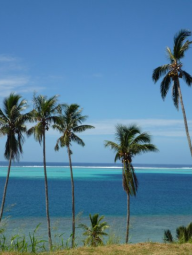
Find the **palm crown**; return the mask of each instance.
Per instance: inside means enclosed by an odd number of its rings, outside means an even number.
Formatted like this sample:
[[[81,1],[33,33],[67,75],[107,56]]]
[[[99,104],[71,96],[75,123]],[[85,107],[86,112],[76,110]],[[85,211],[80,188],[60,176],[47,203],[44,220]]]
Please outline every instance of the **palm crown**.
[[[117,143],[110,141],[105,141],[105,147],[109,147],[116,152],[115,158],[114,161],[121,160],[123,164],[123,185],[124,189],[126,192],[130,192],[131,194],[136,195],[137,187],[138,187],[138,183],[134,170],[132,163],[132,158],[136,155],[150,151],[153,152],[157,151],[157,149],[154,145],[150,143],[151,141],[150,135],[146,133],[142,133],[140,129],[137,126],[133,125],[129,126],[117,125],[116,130],[116,134],[115,134],[117,142],[119,143]]]
[[[161,83],[161,88],[160,86],[161,94],[161,95],[163,99],[165,98],[170,87],[171,81],[173,81],[172,94],[173,101],[176,108],[178,108],[179,102],[179,98],[178,85],[177,83],[179,78],[183,78],[189,87],[192,83],[192,76],[182,69],[182,64],[180,60],[184,57],[185,51],[189,49],[189,47],[192,42],[192,41],[186,40],[187,37],[191,35],[191,32],[186,30],[181,30],[174,38],[174,43],[173,52],[168,46],[167,49],[166,49],[170,63],[157,67],[153,72],[152,78],[156,84],[157,80],[158,81],[161,76],[165,75]]]
[[[22,147],[23,141],[24,143],[24,138],[23,134],[26,133],[27,129],[26,128],[25,123],[28,119],[30,122],[30,114],[28,113],[24,114],[20,113],[23,112],[27,107],[27,101],[25,100],[21,100],[21,96],[13,93],[11,93],[9,97],[5,98],[3,102],[3,109],[4,110],[0,109],[0,134],[5,135],[7,136],[7,140],[5,146],[5,151],[4,155],[6,159],[10,159],[10,155],[12,160],[16,160],[15,159],[19,160],[19,155],[23,152]]]
[[[44,131],[48,131],[50,126],[52,122],[55,123],[59,120],[59,117],[57,115],[58,112],[60,112],[60,105],[57,104],[57,96],[54,96],[48,99],[47,98],[47,97],[42,95],[36,96],[34,95],[33,99],[34,107],[33,112],[32,110],[33,121],[37,121],[38,123],[33,127],[28,130],[28,135],[34,134],[35,139],[41,143],[42,141]]]
[[[94,214],[92,217],[90,213],[89,216],[91,222],[91,226],[89,228],[88,226],[84,224],[80,224],[79,227],[84,229],[86,231],[82,234],[88,237],[87,238],[84,243],[92,246],[96,246],[99,244],[103,244],[101,237],[106,235],[108,234],[103,231],[109,227],[107,223],[108,222],[100,222],[103,220],[104,216],[99,217],[99,214]]]
[[[87,119],[87,115],[81,116],[82,110],[83,109],[79,109],[79,105],[75,104],[71,104],[71,105],[64,104],[63,106],[62,104],[63,112],[63,113],[60,118],[60,122],[53,125],[53,128],[59,131],[62,135],[57,141],[55,148],[55,150],[59,150],[59,146],[63,147],[64,146],[70,146],[71,142],[75,142],[80,145],[83,146],[85,145],[82,139],[75,134],[76,133],[82,132],[88,129],[90,129],[94,128],[93,126],[89,125],[82,125],[82,121],[83,122]]]

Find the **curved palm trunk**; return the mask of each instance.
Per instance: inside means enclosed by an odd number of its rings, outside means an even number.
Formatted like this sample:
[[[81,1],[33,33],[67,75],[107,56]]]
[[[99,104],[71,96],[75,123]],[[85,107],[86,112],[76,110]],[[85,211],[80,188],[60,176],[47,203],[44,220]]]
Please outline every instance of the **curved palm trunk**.
[[[1,222],[3,215],[4,207],[5,203],[6,195],[8,184],[10,172],[12,159],[12,150],[10,153],[10,157],[9,162],[7,175],[5,184],[4,189],[2,201],[0,213],[0,222]]]
[[[130,216],[130,195],[128,191],[127,193],[127,218],[126,233],[126,245],[128,243],[129,235],[129,230]]]
[[[182,95],[180,87],[179,79],[177,79],[178,90],[181,106],[183,115],[185,128],[187,137],[188,143],[190,149],[191,157],[192,155],[192,148],[191,141],[188,128],[187,120],[184,106],[183,102]]]
[[[72,248],[74,247],[75,241],[75,201],[74,190],[74,186],[73,173],[72,166],[71,157],[70,148],[71,147],[67,146],[69,159],[70,171],[71,177],[71,181],[72,197]]]
[[[50,224],[49,207],[48,190],[47,174],[46,167],[46,160],[45,143],[45,131],[44,129],[43,138],[43,157],[44,169],[45,185],[45,189],[46,205],[46,212],[47,220],[48,232],[49,244],[50,250],[52,249],[52,245],[51,230]]]

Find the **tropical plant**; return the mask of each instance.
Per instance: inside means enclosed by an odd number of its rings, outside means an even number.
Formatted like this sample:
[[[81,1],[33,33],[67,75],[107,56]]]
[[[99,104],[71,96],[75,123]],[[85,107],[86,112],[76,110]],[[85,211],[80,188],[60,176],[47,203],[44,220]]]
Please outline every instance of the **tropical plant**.
[[[0,212],[0,222],[1,222],[3,215],[7,189],[8,185],[12,161],[17,160],[19,161],[20,156],[23,152],[22,146],[24,142],[24,136],[23,136],[26,132],[27,130],[25,124],[25,122],[30,120],[30,113],[28,113],[22,114],[22,112],[26,110],[27,106],[27,102],[26,100],[22,100],[20,95],[12,93],[9,96],[4,99],[3,104],[3,109],[4,110],[0,109],[0,135],[5,135],[7,138],[5,146],[5,150],[4,155],[7,160],[9,160],[8,169],[7,175],[4,188],[3,195]]]
[[[155,83],[158,81],[161,76],[164,76],[160,86],[161,96],[164,100],[166,96],[170,87],[171,82],[173,82],[172,91],[172,96],[174,104],[177,109],[179,109],[179,99],[181,105],[184,121],[185,128],[189,146],[191,155],[192,157],[192,148],[191,141],[188,128],[187,119],[184,106],[179,79],[182,77],[189,87],[190,86],[192,85],[192,76],[182,69],[183,64],[182,64],[181,60],[184,56],[186,50],[188,50],[190,45],[192,41],[186,40],[187,37],[191,35],[191,32],[186,30],[180,30],[178,34],[176,34],[174,38],[174,42],[173,51],[168,47],[167,48],[167,54],[170,61],[170,63],[157,67],[153,72],[152,78]]]
[[[86,231],[82,234],[85,236],[87,236],[88,237],[84,240],[84,244],[87,245],[93,246],[95,247],[99,245],[103,245],[103,242],[101,238],[103,236],[109,235],[103,231],[109,227],[107,223],[108,222],[101,222],[104,218],[104,216],[99,217],[99,214],[94,214],[93,217],[90,213],[89,216],[91,222],[91,226],[89,228],[88,226],[84,224],[80,224],[79,227]]]
[[[166,242],[168,242],[172,243],[173,241],[173,237],[171,232],[169,229],[164,231],[164,236],[163,240]]]
[[[105,147],[109,147],[116,152],[114,161],[121,160],[122,162],[122,167],[123,187],[127,195],[127,213],[126,236],[126,243],[128,243],[129,235],[130,208],[130,195],[136,196],[137,191],[138,187],[138,181],[132,163],[132,158],[136,155],[143,153],[150,152],[154,152],[158,149],[151,143],[151,137],[146,133],[141,133],[141,130],[137,126],[133,125],[128,126],[120,125],[116,125],[116,132],[115,136],[118,143],[111,141],[105,141]]]
[[[69,160],[71,178],[72,198],[72,247],[74,247],[75,235],[75,204],[74,183],[73,176],[72,163],[71,156],[72,152],[71,148],[72,142],[74,142],[82,146],[86,145],[85,144],[82,139],[75,134],[76,133],[82,132],[88,129],[91,129],[95,127],[88,125],[82,125],[82,121],[83,123],[87,118],[87,116],[83,116],[81,115],[82,111],[83,110],[79,108],[80,106],[76,104],[66,105],[68,104],[63,104],[62,106],[63,110],[62,114],[60,117],[60,122],[56,124],[53,125],[53,128],[59,131],[62,135],[58,139],[55,146],[55,150],[58,151],[60,147],[66,147],[67,149]]]
[[[183,226],[181,226],[176,229],[176,240],[180,243],[192,242],[192,221],[187,227]],[[165,230],[164,233],[164,241],[166,242],[170,242],[170,243],[174,242],[174,240],[172,234],[170,230]]]
[[[38,123],[33,127],[31,127],[28,131],[28,135],[29,135],[33,134],[36,141],[37,141],[41,144],[43,140],[43,161],[44,169],[45,189],[46,207],[46,211],[48,230],[48,234],[50,250],[51,250],[52,246],[51,230],[50,223],[49,208],[48,187],[47,177],[46,164],[46,131],[48,131],[51,126],[51,123],[56,123],[59,119],[58,114],[60,111],[60,105],[58,105],[57,100],[58,102],[57,96],[54,96],[50,98],[48,98],[45,96],[40,95],[38,96],[34,95],[33,99],[34,107],[33,112],[32,110],[33,121],[35,121]]]

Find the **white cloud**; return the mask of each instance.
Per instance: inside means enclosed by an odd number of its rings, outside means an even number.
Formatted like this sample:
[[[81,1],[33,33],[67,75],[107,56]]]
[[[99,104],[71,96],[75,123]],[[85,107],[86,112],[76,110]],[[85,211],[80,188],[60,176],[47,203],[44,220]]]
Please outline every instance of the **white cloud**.
[[[7,77],[9,78],[0,79],[0,86],[22,86],[28,83],[29,82],[29,78],[25,77]]]
[[[171,119],[173,120],[163,119],[114,119],[110,119],[106,120],[102,120],[89,123],[89,124],[94,126],[96,128],[85,131],[84,134],[89,135],[111,135],[115,134],[115,127],[117,124],[121,124],[126,125],[135,124],[141,128],[143,132],[147,132],[154,136],[166,136],[179,137],[183,137],[187,134],[185,134],[184,122],[183,120],[179,120]],[[192,128],[192,120],[188,120],[189,130],[191,130]]]
[[[13,62],[17,61],[17,58],[12,57],[10,56],[4,55],[0,55],[0,62],[5,62],[3,63],[8,62]]]
[[[23,93],[27,93],[35,91],[38,91],[43,89],[43,87],[39,87],[37,86],[35,87],[31,84],[33,83],[30,77],[24,76],[19,76],[20,75],[13,77],[14,76],[8,77],[0,78],[0,97],[4,97],[9,95],[12,92]]]
[[[31,77],[28,73],[28,69],[26,65],[24,65],[22,60],[16,57],[5,55],[0,55],[0,97],[4,97],[9,95],[11,92],[22,93],[31,93],[31,92],[43,90],[45,88],[37,85],[41,82],[34,77]]]
[[[115,131],[115,126],[118,124],[128,125],[133,124],[135,124],[140,127],[143,132],[146,132],[153,136],[160,137],[185,137],[186,135],[183,120],[178,120],[156,119],[132,119],[128,120],[122,119],[112,119],[108,120],[100,120],[93,122],[86,123],[95,127],[95,129],[91,129],[79,134],[80,136],[87,135],[93,135],[91,136],[98,135],[114,135],[116,130]],[[47,135],[54,136],[59,136],[59,132],[50,128],[48,133],[47,131]],[[192,128],[192,120],[188,120],[189,130],[191,130]],[[30,123],[29,126],[31,125]]]
[[[183,120],[177,120],[155,119],[134,119],[130,120],[120,119],[112,119],[108,120],[102,120],[93,122],[89,122],[86,124],[92,125],[96,128],[95,129],[91,129],[81,133],[79,133],[80,137],[86,135],[90,135],[94,136],[101,135],[114,135],[115,133],[115,127],[117,124],[121,124],[126,125],[135,124],[140,127],[143,132],[146,132],[153,136],[160,137],[185,137],[186,135]],[[62,135],[57,131],[50,128],[48,132],[47,133],[48,136],[54,136],[58,137]],[[192,129],[192,120],[188,120],[189,130]],[[29,123],[31,124],[27,124],[28,128],[34,125],[34,124]]]

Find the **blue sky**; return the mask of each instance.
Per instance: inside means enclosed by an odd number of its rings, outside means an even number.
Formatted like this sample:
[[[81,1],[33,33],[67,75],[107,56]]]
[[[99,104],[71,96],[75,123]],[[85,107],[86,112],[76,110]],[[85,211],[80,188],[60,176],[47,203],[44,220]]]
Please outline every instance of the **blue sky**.
[[[40,94],[50,96],[58,94],[60,102],[70,103],[77,103],[84,109],[83,113],[89,116],[87,124],[95,125],[95,129],[81,135],[87,145],[83,148],[73,145],[73,162],[113,162],[114,154],[103,146],[104,140],[114,140],[115,125],[119,123],[126,124],[134,123],[140,126],[142,130],[150,133],[153,137],[152,141],[160,149],[159,153],[151,153],[134,158],[134,163],[159,163],[192,164],[185,133],[181,108],[178,112],[173,105],[170,90],[164,102],[160,95],[160,83],[154,84],[151,77],[153,69],[168,62],[165,50],[167,45],[172,48],[174,35],[182,28],[192,30],[191,19],[192,2],[188,0],[183,4],[177,0],[160,1],[124,0],[69,0],[43,0],[39,1],[19,0],[15,1],[1,0],[0,17],[0,106],[3,98],[13,91],[19,93],[30,102],[34,91]],[[20,161],[42,161],[42,147],[30,137],[24,144],[24,153]],[[50,131],[47,135],[47,161],[68,161],[65,148],[55,153],[53,148],[58,137],[57,133]],[[191,135],[192,133],[192,88],[181,82],[183,97]],[[185,70],[192,75],[192,49],[190,49],[183,60]],[[5,138],[1,138],[0,153],[0,160],[3,160]]]

